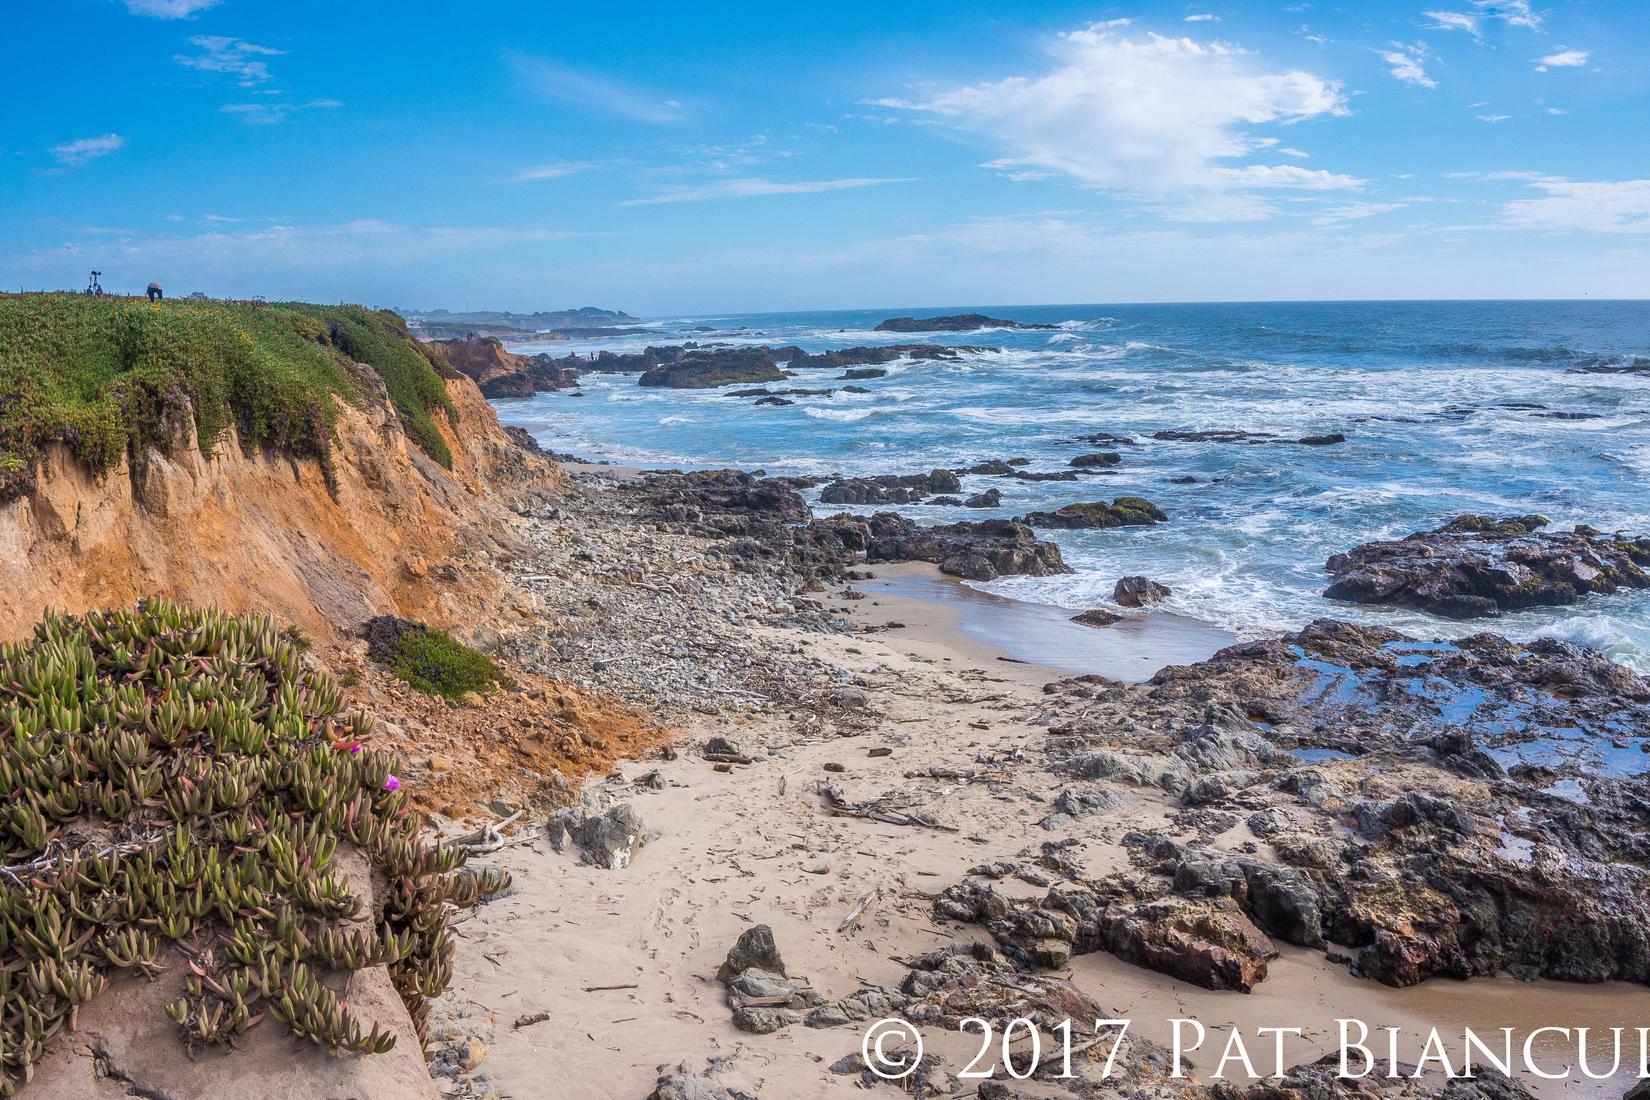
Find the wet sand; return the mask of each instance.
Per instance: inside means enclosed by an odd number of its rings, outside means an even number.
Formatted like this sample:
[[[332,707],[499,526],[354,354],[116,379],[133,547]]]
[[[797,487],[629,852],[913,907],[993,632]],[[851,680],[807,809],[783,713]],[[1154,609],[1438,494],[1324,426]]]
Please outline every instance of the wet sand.
[[[1237,634],[1192,618],[1152,610],[1129,611],[1126,618],[1109,626],[1097,627],[1072,622],[1072,609],[1016,600],[978,590],[925,564],[909,564],[870,566],[877,578],[854,585],[888,610],[884,618],[898,619],[903,610],[911,636],[924,636],[951,649],[1020,661],[1058,675],[1099,675],[1126,682],[1144,682],[1164,666],[1196,663],[1239,640]],[[866,618],[878,622],[874,607]]]

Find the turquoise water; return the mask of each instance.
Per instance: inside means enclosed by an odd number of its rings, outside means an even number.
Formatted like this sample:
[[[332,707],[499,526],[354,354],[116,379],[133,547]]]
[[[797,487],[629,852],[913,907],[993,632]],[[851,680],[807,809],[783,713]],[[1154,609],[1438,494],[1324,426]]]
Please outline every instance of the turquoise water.
[[[914,506],[895,509],[933,522],[1001,515],[1121,494],[1145,495],[1170,513],[1171,523],[1148,529],[1053,533],[1076,576],[1006,579],[985,587],[1006,596],[1083,610],[1105,602],[1118,575],[1146,574],[1175,589],[1167,607],[1250,635],[1297,627],[1327,613],[1431,636],[1456,636],[1475,628],[1415,613],[1352,608],[1322,600],[1324,558],[1370,538],[1399,536],[1466,512],[1543,512],[1556,522],[1650,531],[1650,373],[1580,373],[1590,365],[1650,364],[1650,302],[1335,303],[965,308],[1060,329],[915,336],[871,332],[884,316],[964,311],[907,309],[675,318],[650,322],[650,337],[511,347],[519,351],[635,350],[651,342],[795,343],[811,351],[874,343],[974,344],[1002,349],[956,363],[896,362],[886,378],[858,382],[868,393],[796,398],[793,407],[760,407],[713,392],[641,389],[632,375],[588,376],[582,397],[554,394],[497,403],[504,418],[528,426],[547,446],[599,459],[655,465],[760,467],[772,473],[887,473],[969,465],[988,458],[1027,457],[1033,469],[1063,469],[1072,456],[1099,448],[1122,451],[1115,475],[1046,484],[967,476],[964,490],[1001,489],[1004,505],[994,512]],[[1594,646],[1650,672],[1650,592],[1591,599],[1571,608],[1526,611],[1481,624],[1518,638],[1553,635]],[[1156,430],[1267,431],[1286,438],[1342,431],[1348,442],[1331,447],[1152,441]],[[810,370],[774,387],[842,387],[835,370]],[[1133,436],[1134,446],[1086,445],[1075,437],[1098,432]]]

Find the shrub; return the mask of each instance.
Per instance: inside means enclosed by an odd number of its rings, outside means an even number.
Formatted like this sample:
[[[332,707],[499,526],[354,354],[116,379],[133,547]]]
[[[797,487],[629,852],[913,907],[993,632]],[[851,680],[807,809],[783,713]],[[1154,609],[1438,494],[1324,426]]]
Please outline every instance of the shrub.
[[[24,644],[0,645],[0,782],[11,797],[0,813],[0,852],[6,864],[0,898],[0,1094],[9,1095],[28,1079],[45,1043],[120,972],[154,975],[165,968],[191,975],[167,1012],[187,1044],[229,1044],[268,1014],[314,1044],[359,1053],[388,1051],[395,1037],[375,1024],[368,1031],[320,980],[326,971],[386,965],[422,1036],[428,1003],[450,979],[449,903],[467,904],[503,886],[498,874],[458,875],[463,853],[424,844],[386,756],[367,746],[368,719],[339,713],[340,693],[325,675],[302,671],[298,649],[270,621],[154,602],[129,611],[49,617]],[[381,912],[369,912],[334,862],[339,842],[356,845],[386,885]]]
[[[416,689],[456,700],[471,691],[483,693],[504,680],[501,671],[487,656],[453,638],[446,631],[390,616],[379,616],[364,625],[360,633],[368,641],[370,654],[395,675]]]

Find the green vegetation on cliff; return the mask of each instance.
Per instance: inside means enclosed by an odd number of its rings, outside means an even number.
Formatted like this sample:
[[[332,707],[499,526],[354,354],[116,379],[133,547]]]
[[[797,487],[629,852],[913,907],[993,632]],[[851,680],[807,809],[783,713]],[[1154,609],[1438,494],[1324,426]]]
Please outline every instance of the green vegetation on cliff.
[[[168,395],[181,392],[192,401],[201,444],[209,450],[231,424],[238,428],[243,447],[325,458],[335,418],[334,396],[356,404],[363,398],[352,361],[369,365],[382,379],[407,434],[432,458],[450,467],[450,453],[432,418],[436,413],[457,417],[443,385],[441,361],[410,336],[398,315],[351,305],[325,306],[296,303],[148,301],[55,294],[0,295],[0,502],[25,491],[43,445],[62,440],[93,471],[103,473],[153,439]]]
[[[0,780],[9,793],[0,823],[0,1097],[27,1083],[48,1042],[124,973],[168,982],[176,998],[165,1008],[185,1046],[234,1045],[243,1033],[273,1017],[298,1036],[333,1050],[374,1054],[394,1045],[394,1031],[357,1018],[323,980],[333,971],[385,966],[422,1036],[429,1000],[444,991],[451,973],[450,913],[505,885],[499,872],[461,873],[462,849],[433,847],[419,838],[420,817],[409,812],[389,757],[370,747],[368,719],[341,711],[339,689],[323,674],[304,671],[298,648],[268,620],[156,603],[136,610],[49,618],[22,645],[0,645]]]

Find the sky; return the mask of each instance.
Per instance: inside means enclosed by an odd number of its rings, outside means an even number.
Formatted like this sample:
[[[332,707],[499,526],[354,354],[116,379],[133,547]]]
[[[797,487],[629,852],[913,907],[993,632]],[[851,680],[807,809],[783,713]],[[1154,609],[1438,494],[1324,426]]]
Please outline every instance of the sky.
[[[251,0],[1,0],[10,41],[0,94],[0,289],[81,288],[94,267],[112,291],[161,282],[170,294],[360,301],[385,307],[534,310],[593,304],[657,317],[771,310],[1047,303],[1296,299],[1650,297],[1650,1],[1423,0],[1418,3],[981,3],[974,0],[741,4]]]

